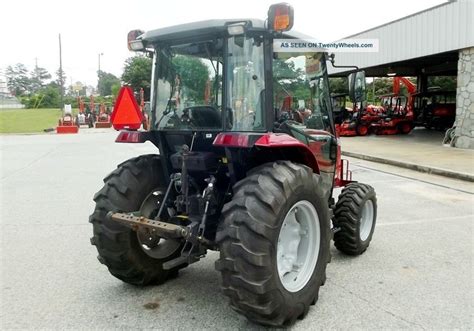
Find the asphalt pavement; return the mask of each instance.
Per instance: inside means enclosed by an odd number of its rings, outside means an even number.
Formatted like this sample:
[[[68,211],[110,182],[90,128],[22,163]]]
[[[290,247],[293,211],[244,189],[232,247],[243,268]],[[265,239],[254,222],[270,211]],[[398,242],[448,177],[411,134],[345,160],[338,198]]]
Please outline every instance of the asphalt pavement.
[[[111,276],[105,267],[98,262],[96,249],[88,243],[93,230],[87,219],[94,207],[92,197],[102,184],[102,179],[122,161],[141,154],[157,152],[152,144],[114,144],[115,132],[107,130],[83,130],[77,135],[16,135],[0,136],[0,207],[1,223],[0,282],[1,290],[0,329],[239,329],[258,328],[232,310],[219,289],[219,275],[213,268],[218,253],[212,252],[204,259],[180,272],[180,276],[163,285],[140,288],[125,284]],[[308,316],[294,326],[294,330],[323,329],[474,329],[473,234],[474,206],[473,184],[361,160],[352,160],[353,178],[375,186],[378,197],[378,219],[372,243],[366,253],[355,258],[342,255],[332,246],[333,261],[328,265],[326,285],[321,289],[318,303],[310,309]]]

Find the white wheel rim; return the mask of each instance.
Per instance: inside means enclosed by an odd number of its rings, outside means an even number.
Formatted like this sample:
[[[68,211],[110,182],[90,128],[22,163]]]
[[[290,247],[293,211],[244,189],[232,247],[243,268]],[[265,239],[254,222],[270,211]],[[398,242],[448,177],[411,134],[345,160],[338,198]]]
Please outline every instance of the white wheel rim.
[[[364,205],[362,209],[361,219],[360,224],[360,239],[363,241],[367,240],[370,234],[373,224],[374,213],[374,209],[372,200],[367,200]]]
[[[287,213],[281,227],[278,239],[277,248],[277,268],[279,277],[282,284],[285,289],[291,292],[296,292],[302,289],[308,283],[312,276],[318,260],[321,236],[319,217],[314,206],[309,201],[303,200],[294,204]]]

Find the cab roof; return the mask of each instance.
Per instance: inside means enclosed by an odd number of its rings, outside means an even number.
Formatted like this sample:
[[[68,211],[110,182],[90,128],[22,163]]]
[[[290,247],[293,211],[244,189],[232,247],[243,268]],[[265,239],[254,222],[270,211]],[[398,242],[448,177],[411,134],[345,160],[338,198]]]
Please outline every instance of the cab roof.
[[[247,23],[248,28],[253,28],[251,29],[266,31],[266,27],[265,21],[258,19],[214,19],[188,23],[166,27],[148,31],[143,34],[140,38],[147,44],[153,44],[163,42],[178,43],[187,41],[197,37],[210,37],[226,33],[228,25],[239,23]],[[312,37],[293,31],[283,32],[282,38],[295,39],[312,39]]]

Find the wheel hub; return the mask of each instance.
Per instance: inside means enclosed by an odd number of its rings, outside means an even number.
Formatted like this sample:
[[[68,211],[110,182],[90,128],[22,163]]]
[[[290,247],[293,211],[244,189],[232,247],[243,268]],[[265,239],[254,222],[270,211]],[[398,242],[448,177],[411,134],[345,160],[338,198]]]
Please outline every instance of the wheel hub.
[[[180,247],[180,243],[178,240],[162,238],[146,229],[141,229],[137,231],[137,239],[143,251],[150,257],[158,259],[166,258],[172,254]],[[151,192],[144,201],[140,209],[140,215],[149,218],[154,219],[157,215],[158,210],[163,199],[164,195],[163,190],[156,189]],[[166,209],[163,213],[168,216]]]
[[[364,204],[361,215],[360,226],[360,239],[363,241],[367,240],[370,234],[373,225],[374,219],[374,206],[372,200],[367,200]]]
[[[318,215],[313,205],[309,201],[303,200],[294,204],[287,213],[281,227],[277,247],[277,268],[279,277],[282,284],[289,292],[296,292],[302,289],[309,281],[314,271],[318,259],[320,243],[320,225]]]

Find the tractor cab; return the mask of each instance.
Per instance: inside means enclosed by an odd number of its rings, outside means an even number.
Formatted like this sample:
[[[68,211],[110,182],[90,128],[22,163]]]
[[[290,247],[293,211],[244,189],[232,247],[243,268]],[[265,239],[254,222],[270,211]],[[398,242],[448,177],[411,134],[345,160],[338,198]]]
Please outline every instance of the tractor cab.
[[[280,39],[309,39],[309,37],[290,31],[292,20],[270,23],[273,19],[269,16],[268,22],[256,19],[210,20],[154,30],[147,32],[134,30],[129,33],[129,48],[153,57],[153,80],[151,90],[150,137],[154,137],[161,150],[168,154],[179,154],[183,145],[191,146],[194,152],[213,152],[217,159],[225,154],[239,164],[230,178],[234,183],[244,177],[246,172],[263,161],[262,154],[256,152],[257,148],[266,150],[265,158],[281,158],[281,149],[274,148],[288,138],[287,144],[297,145],[298,152],[286,152],[289,158],[297,160],[307,159],[313,168],[323,169],[327,176],[327,190],[331,191],[337,166],[337,144],[327,75],[326,52],[278,52],[273,50],[273,43]],[[179,164],[173,164],[171,157],[165,167],[171,171]],[[244,148],[236,153],[236,147]]]
[[[371,130],[378,135],[409,134],[414,127],[414,117],[412,108],[408,101],[408,98],[404,96],[393,94],[392,94],[379,97],[383,108],[383,112],[380,116],[380,120],[371,124]]]
[[[384,108],[385,117],[390,118],[396,116],[405,116],[408,110],[408,100],[405,96],[395,95],[385,95],[380,97],[382,107]]]

